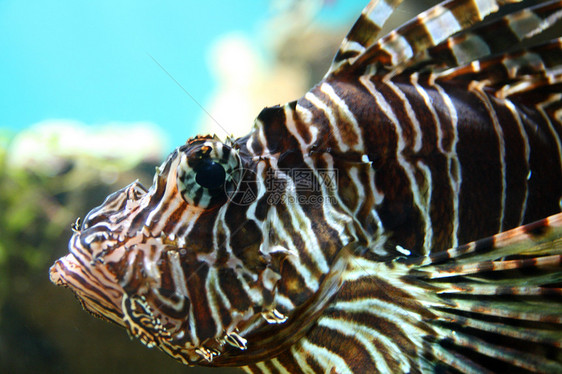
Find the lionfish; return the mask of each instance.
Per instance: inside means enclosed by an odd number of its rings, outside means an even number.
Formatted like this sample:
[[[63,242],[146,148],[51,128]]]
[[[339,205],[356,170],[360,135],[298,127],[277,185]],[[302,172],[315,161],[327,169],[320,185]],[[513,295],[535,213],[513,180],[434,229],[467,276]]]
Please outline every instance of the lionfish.
[[[49,271],[53,283],[71,288],[88,312],[124,327],[130,335],[188,365],[239,366],[252,373],[533,372],[562,372],[562,38],[540,43],[527,42],[562,18],[562,0],[512,6],[515,0],[452,0],[436,5],[385,36],[375,37],[401,0],[373,0],[367,5],[340,47],[326,77],[299,100],[263,109],[248,136],[222,141],[215,136],[196,136],[172,152],[156,172],[152,186],[148,190],[137,181],[114,193],[75,226],[68,255],[58,260]],[[501,8],[507,12],[489,17]]]

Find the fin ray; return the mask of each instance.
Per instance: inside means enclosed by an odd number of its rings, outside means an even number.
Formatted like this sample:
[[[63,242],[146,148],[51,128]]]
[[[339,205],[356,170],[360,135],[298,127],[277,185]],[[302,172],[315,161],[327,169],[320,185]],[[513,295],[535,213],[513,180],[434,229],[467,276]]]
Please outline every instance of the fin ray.
[[[447,251],[434,254],[423,259],[422,264],[424,266],[435,265],[450,259],[456,263],[460,263],[461,260],[468,257],[466,261],[470,261],[474,262],[478,261],[495,260],[502,257],[515,254],[534,255],[557,254],[562,250],[562,213],[558,213],[544,219],[500,233],[491,237],[479,240],[450,249]]]
[[[558,0],[544,3],[509,14],[452,36],[436,46],[428,49],[424,57],[420,57],[418,64],[425,66],[430,65],[433,70],[464,65],[476,60],[489,56],[504,53],[520,43],[541,33],[555,24],[562,18],[562,1]]]
[[[369,4],[364,8],[360,16],[342,42],[326,75],[334,74],[342,70],[351,63],[377,40],[378,35],[383,26],[394,10],[403,0],[371,0]]]
[[[497,11],[502,4],[517,2],[521,0],[498,0],[482,2],[473,0],[450,0],[443,3],[436,5],[387,35],[371,46],[354,61],[353,69],[361,74],[365,71],[375,71],[377,75],[382,75],[386,72],[399,73],[405,64],[411,64],[417,62],[426,49],[436,46],[452,35],[468,28],[488,15]]]
[[[434,73],[435,79],[439,81],[454,80],[462,80],[467,82],[474,81],[486,81],[486,86],[498,90],[508,82],[510,86],[519,81],[531,81],[535,79],[554,77],[560,74],[560,69],[562,66],[562,37],[536,46],[514,52],[489,57],[473,61],[472,63],[452,68],[438,73]],[[493,87],[497,85],[501,87]]]
[[[523,369],[545,372],[549,372],[553,373],[562,371],[562,365],[559,363],[534,354],[528,354],[522,355],[520,351],[508,347],[504,347],[490,343],[485,340],[457,331],[457,333],[451,336],[450,341],[459,347],[471,349],[475,352],[483,355],[503,361]]]
[[[412,267],[406,279],[412,284],[427,288],[430,295],[424,303],[436,316],[425,320],[438,333],[437,342],[428,346],[432,356],[453,368],[464,370],[466,362],[496,362],[490,367],[502,367],[500,362],[507,363],[520,369],[547,372],[561,372],[562,365],[562,212],[539,221],[439,253],[431,255]],[[450,350],[453,356],[443,356],[441,344]],[[451,357],[456,357],[458,361],[451,361]],[[534,342],[530,349],[528,342]],[[487,357],[484,361],[480,357]]]

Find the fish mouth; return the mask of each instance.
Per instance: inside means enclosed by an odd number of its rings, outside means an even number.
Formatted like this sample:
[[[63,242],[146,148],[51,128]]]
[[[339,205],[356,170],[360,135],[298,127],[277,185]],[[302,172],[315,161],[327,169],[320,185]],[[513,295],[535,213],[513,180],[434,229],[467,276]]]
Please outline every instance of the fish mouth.
[[[123,314],[121,310],[121,303],[122,293],[113,286],[108,289],[108,285],[104,284],[98,280],[91,267],[85,266],[72,252],[67,255],[57,260],[49,269],[49,277],[51,282],[58,286],[69,288],[80,302],[83,308],[91,314],[101,319],[123,326]]]
[[[72,278],[75,278],[77,274],[81,271],[79,262],[77,258],[71,252],[65,256],[59,259],[50,267],[49,271],[49,275],[50,281],[54,284],[58,286],[62,286],[68,288],[74,289],[73,285],[77,280],[72,281]]]
[[[175,357],[184,363],[190,365],[200,363],[201,355],[197,353],[197,347],[191,346],[188,331],[168,331],[160,322],[162,318],[161,313],[152,310],[149,299],[134,293],[128,294],[115,279],[111,278],[104,263],[97,260],[91,260],[96,257],[71,245],[69,253],[56,261],[49,269],[50,280],[53,284],[70,289],[86,311],[98,318],[113,323],[125,329],[131,337],[136,337],[149,348],[157,346],[170,352],[174,351],[175,338],[180,340],[184,348],[181,357]],[[76,242],[80,242],[77,237]]]
[[[62,275],[62,270],[64,267],[63,259],[62,258],[58,260],[50,267],[49,271],[49,275],[50,281],[54,284],[58,286],[61,286],[68,287],[68,283],[65,281],[63,276]]]

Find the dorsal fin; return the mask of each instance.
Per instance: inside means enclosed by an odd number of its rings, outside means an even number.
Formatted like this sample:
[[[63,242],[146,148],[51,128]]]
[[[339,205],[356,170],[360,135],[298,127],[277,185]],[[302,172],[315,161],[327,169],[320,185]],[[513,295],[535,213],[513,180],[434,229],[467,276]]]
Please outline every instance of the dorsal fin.
[[[444,81],[451,80],[471,82],[472,81],[486,81],[487,87],[493,87],[498,84],[502,86],[494,87],[500,90],[507,81],[511,84],[521,79],[527,80],[540,77],[543,78],[560,74],[559,68],[562,68],[562,37],[548,42],[535,46],[513,52],[499,55],[491,56],[477,60],[465,65],[456,67],[434,74],[434,80]]]
[[[377,40],[378,35],[387,20],[394,10],[403,0],[371,0],[367,6],[362,11],[360,16],[342,42],[336,54],[327,74],[328,75],[336,73],[351,63]]]
[[[464,0],[449,0],[431,8],[369,46],[357,56],[343,60],[351,64],[346,70],[343,65],[332,67],[329,74],[334,75],[341,73],[350,69],[358,74],[368,71],[382,76],[390,72],[393,76],[403,70],[405,64],[411,65],[423,57],[425,50],[436,46],[454,34],[467,29],[490,14],[495,12],[504,4],[519,2],[521,0],[496,0],[488,1]],[[347,37],[340,50],[345,55],[348,42]]]
[[[449,38],[438,45],[427,50],[425,65],[430,64],[433,69],[440,68],[448,68],[466,64],[483,57],[503,53],[524,40],[532,37],[551,27],[562,18],[562,1],[556,0],[546,2],[530,8],[525,8],[519,11],[511,13],[487,23],[475,27],[469,31],[463,32]]]

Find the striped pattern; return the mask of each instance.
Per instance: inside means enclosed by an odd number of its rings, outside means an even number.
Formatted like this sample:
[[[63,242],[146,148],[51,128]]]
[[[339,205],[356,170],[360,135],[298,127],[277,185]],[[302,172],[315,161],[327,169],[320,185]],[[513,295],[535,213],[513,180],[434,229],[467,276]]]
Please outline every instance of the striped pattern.
[[[387,20],[394,10],[403,0],[373,0],[363,10],[359,18],[353,26],[348,34],[344,39],[327,74],[328,75],[341,71],[345,71],[351,63],[352,63],[370,47],[377,39],[379,33]]]
[[[88,311],[119,324],[149,347],[156,346],[187,365],[240,366],[252,373],[468,372],[562,371],[562,238],[562,42],[558,39],[519,49],[511,47],[552,27],[561,16],[562,1],[547,1],[530,8],[526,3],[486,23],[481,21],[513,0],[450,0],[432,8],[378,40],[377,34],[400,1],[374,0],[365,9],[345,39],[325,79],[298,100],[262,110],[248,136],[223,142],[212,136],[196,137],[174,151],[157,170],[152,187],[147,190],[136,182],[108,197],[104,203],[90,212],[81,226],[75,223],[69,254],[51,267],[51,281],[72,288]]]
[[[485,24],[474,27],[471,31],[450,37],[438,46],[428,49],[427,53],[433,64],[439,61],[438,65],[450,66],[463,65],[480,58],[503,52],[555,24],[562,16],[562,1],[550,1],[529,8],[525,8],[517,12],[511,13]],[[528,64],[531,69],[533,64]]]
[[[471,26],[488,15],[497,11],[501,5],[521,1],[519,0],[492,0],[486,1],[464,0],[449,0],[433,7],[390,33],[368,48],[356,61],[353,68],[367,69],[371,71],[378,71],[378,76],[383,75],[384,71],[389,71],[395,74],[401,71],[404,65],[418,61],[427,49],[438,45],[452,35]]]

